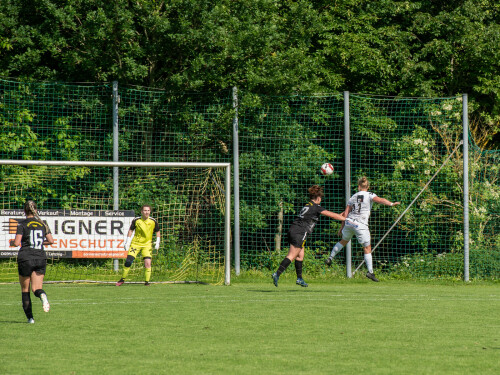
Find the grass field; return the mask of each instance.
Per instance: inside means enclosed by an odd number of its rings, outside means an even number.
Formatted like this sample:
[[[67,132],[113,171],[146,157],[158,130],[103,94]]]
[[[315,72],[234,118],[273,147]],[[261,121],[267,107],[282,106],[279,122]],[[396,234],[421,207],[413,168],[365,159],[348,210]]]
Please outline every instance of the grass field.
[[[310,281],[310,288],[300,288],[290,279],[280,280],[280,286],[275,288],[269,277],[251,282],[234,279],[232,286],[182,285],[157,284],[147,288],[140,284],[117,287],[111,285],[45,284],[52,311],[43,313],[40,301],[32,295],[35,325],[26,324],[20,301],[20,286],[13,284],[0,284],[0,339],[2,354],[0,374],[308,374],[500,374],[500,285],[496,283],[411,282],[391,281],[376,283],[366,280],[344,280],[336,282]]]

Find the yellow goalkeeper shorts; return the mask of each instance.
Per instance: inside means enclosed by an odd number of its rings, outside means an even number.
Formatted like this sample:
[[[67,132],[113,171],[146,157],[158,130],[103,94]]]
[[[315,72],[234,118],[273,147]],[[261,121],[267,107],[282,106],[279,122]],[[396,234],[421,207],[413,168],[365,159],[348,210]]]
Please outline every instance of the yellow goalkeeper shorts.
[[[152,258],[152,247],[135,247],[131,246],[129,250],[127,255],[130,256],[134,256],[132,257],[137,258],[137,256],[142,255],[143,258]]]

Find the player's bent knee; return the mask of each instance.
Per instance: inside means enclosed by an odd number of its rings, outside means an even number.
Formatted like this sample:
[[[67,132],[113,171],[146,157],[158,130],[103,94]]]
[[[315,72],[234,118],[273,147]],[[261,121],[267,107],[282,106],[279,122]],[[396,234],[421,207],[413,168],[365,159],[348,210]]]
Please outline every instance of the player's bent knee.
[[[124,266],[127,267],[131,267],[132,264],[135,259],[133,256],[128,255],[125,261],[125,262]]]

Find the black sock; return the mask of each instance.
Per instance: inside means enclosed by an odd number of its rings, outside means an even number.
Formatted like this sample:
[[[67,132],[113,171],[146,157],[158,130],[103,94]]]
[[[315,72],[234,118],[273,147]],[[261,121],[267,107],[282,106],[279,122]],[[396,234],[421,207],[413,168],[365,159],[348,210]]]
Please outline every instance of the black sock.
[[[41,293],[42,294],[46,294],[44,290],[42,289],[38,289],[34,291],[34,295],[39,298],[40,298]]]
[[[303,261],[295,260],[295,266],[296,270],[297,278],[302,278],[302,269]]]
[[[277,273],[278,276],[280,276],[286,269],[291,263],[290,259],[289,259],[286,257],[285,257],[278,268]]]
[[[24,312],[28,320],[33,318],[32,310],[32,307],[30,295],[30,292],[22,292],[22,304]]]

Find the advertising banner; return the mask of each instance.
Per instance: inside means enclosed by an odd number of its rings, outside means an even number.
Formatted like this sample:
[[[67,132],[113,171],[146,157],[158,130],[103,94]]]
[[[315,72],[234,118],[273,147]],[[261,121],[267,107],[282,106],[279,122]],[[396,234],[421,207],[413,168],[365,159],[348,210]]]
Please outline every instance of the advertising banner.
[[[55,242],[52,246],[44,246],[48,258],[125,258],[127,254],[123,247],[125,238],[135,214],[132,210],[117,211],[109,210],[73,210],[62,209],[58,210],[39,210],[38,213],[41,218],[49,227]],[[10,246],[10,240],[15,239],[18,222],[25,219],[24,210],[0,210],[0,219],[2,226],[0,233],[0,258],[17,257],[19,248]]]

